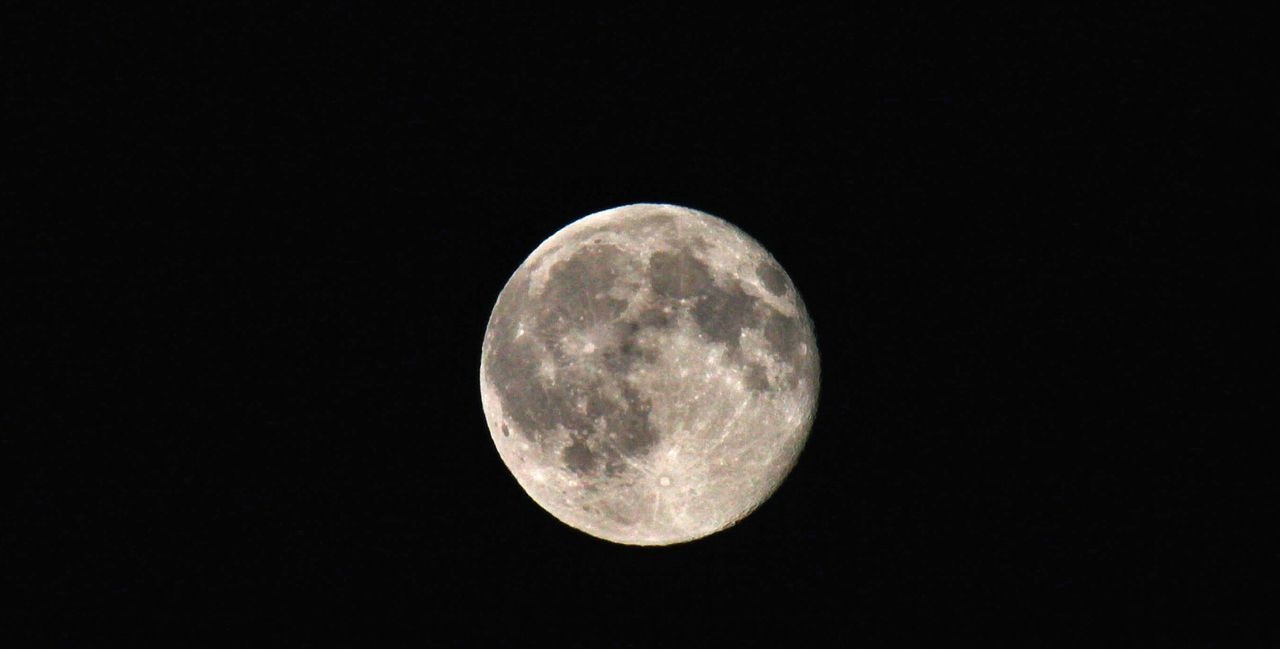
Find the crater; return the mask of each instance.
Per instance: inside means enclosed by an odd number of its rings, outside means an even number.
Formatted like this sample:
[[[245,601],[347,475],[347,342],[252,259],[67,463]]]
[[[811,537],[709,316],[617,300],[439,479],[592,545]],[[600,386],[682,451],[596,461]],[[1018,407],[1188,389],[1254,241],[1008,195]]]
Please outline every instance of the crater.
[[[787,280],[785,274],[772,263],[762,262],[756,266],[756,273],[761,282],[768,291],[773,294],[779,296],[784,295],[787,290]]]

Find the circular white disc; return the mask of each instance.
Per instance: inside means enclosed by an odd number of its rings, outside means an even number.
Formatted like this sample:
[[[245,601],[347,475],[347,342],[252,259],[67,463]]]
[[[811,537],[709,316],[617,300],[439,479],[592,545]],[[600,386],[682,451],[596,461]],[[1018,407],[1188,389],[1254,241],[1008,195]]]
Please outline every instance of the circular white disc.
[[[578,220],[543,242],[514,273],[500,294],[485,335],[480,372],[483,406],[496,448],[518,482],[537,503],[564,523],[597,537],[625,544],[664,545],[700,538],[735,524],[769,497],[792,468],[804,444],[815,413],[819,386],[819,363],[812,325],[792,281],[764,247],[727,222],[696,210],[669,205],[637,204],[603,211]]]

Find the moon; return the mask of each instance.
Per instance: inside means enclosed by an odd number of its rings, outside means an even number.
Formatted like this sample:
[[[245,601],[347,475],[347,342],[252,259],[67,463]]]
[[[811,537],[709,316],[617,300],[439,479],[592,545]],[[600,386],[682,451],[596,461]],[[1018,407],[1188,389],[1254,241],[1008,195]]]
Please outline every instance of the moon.
[[[815,415],[819,389],[819,358],[810,317],[790,277],[759,243],[724,220],[693,209],[663,204],[634,204],[598,212],[569,224],[538,246],[507,281],[490,316],[481,352],[480,383],[483,408],[496,450],[519,484],[538,505],[567,525],[598,538],[627,545],[669,545],[701,538],[732,526],[755,510],[776,490],[798,460]]]

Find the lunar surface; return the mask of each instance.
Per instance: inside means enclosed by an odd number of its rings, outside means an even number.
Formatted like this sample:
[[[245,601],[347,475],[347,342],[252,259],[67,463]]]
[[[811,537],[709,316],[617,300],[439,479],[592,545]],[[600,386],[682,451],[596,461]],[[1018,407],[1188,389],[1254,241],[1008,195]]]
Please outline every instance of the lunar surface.
[[[819,361],[811,322],[791,279],[761,245],[727,222],[699,211],[670,205],[638,204],[603,211],[575,221],[546,240],[523,262],[500,293],[484,338],[480,375],[483,407],[496,449],[514,477],[535,502],[564,523],[596,537],[623,544],[664,545],[694,540],[727,528],[752,512],[775,491],[797,461],[814,417],[819,389]]]

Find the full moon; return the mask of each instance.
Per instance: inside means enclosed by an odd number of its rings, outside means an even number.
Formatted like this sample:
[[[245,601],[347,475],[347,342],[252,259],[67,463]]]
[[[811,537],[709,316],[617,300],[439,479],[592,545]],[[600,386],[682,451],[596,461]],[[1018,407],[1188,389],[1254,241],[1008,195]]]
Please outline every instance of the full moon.
[[[480,379],[483,408],[495,446],[512,475],[533,500],[559,520],[592,536],[627,545],[667,545],[701,538],[731,526],[750,514],[776,490],[798,460],[815,415],[819,386],[819,360],[811,321],[794,284],[774,258],[755,240],[722,219],[688,208],[658,204],[635,204],[594,213],[568,225],[539,245],[513,274],[501,292],[489,320],[481,356]]]

